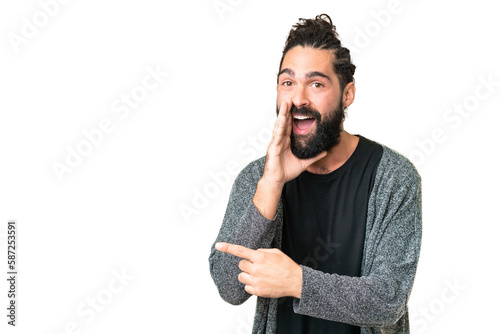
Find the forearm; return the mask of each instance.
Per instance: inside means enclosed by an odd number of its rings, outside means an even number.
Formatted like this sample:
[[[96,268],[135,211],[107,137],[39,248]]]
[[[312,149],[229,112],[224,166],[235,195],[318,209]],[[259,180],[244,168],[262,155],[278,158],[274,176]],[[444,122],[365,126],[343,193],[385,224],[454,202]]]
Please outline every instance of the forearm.
[[[271,247],[275,236],[276,221],[262,216],[252,201],[258,182],[262,176],[264,164],[263,158],[248,165],[236,179],[231,192],[223,222],[218,235],[211,249],[209,260],[211,275],[223,299],[233,304],[241,304],[250,296],[244,291],[244,287],[237,279],[240,272],[238,265],[239,259],[229,254],[221,253],[214,248],[215,242],[225,242],[237,244],[253,249]],[[281,212],[278,208],[276,220],[281,219]]]
[[[248,207],[246,212],[239,220],[237,226],[232,230],[230,234],[226,234],[223,228],[217,238],[216,242],[220,241],[242,245],[251,249],[266,248],[270,247],[275,235],[275,222],[262,216],[255,206],[251,203]],[[215,242],[212,246],[210,258],[210,272],[222,298],[232,304],[240,304],[247,300],[250,295],[244,290],[244,285],[238,281],[238,276],[241,271],[238,267],[239,258],[230,254],[220,252],[215,249]],[[225,225],[232,225],[229,221]]]
[[[269,219],[263,216],[253,202],[249,204],[244,215],[240,218],[238,223],[230,234],[218,237],[216,241],[219,242],[219,241],[241,245],[245,247],[253,249],[262,248],[270,248],[275,235],[276,223],[275,219],[277,215]]]
[[[270,182],[268,182],[265,178],[261,178],[257,185],[256,191],[253,198],[253,202],[255,206],[262,215],[264,217],[270,220],[274,218],[277,212],[281,196],[283,185]]]
[[[294,301],[294,309],[296,313],[329,320],[352,324],[357,326],[376,327],[387,326],[393,324],[405,313],[409,287],[405,283],[396,279],[389,273],[380,273],[365,277],[352,277],[333,274],[328,274],[302,266],[303,272],[303,282],[301,298]]]

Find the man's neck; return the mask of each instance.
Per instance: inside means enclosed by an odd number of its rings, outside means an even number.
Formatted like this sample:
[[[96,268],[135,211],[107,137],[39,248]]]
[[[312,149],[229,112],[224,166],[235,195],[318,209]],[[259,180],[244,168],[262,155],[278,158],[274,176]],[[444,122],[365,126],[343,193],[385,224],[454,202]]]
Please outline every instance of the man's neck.
[[[316,162],[307,168],[307,171],[314,174],[327,174],[332,172],[342,166],[349,158],[353,153],[357,146],[359,141],[359,137],[350,134],[343,130],[341,131],[340,138],[340,142],[330,150],[326,156],[320,160]]]

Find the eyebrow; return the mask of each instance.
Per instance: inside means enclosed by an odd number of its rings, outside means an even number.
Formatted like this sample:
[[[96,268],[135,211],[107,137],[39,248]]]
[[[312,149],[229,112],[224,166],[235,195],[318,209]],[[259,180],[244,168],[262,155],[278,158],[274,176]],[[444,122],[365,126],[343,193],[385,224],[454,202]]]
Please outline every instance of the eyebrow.
[[[331,82],[331,79],[325,74],[321,72],[317,71],[313,71],[306,73],[306,75],[305,76],[307,80],[313,77],[318,77],[316,76],[322,77],[326,79],[330,82]],[[293,77],[295,77],[295,72],[287,67],[279,72],[278,77],[282,74],[287,74]]]

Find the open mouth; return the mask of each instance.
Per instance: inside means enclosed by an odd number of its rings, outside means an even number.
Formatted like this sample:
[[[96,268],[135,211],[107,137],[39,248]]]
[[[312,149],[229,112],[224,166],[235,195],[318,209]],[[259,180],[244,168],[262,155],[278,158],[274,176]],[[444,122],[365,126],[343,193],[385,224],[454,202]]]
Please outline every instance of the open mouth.
[[[304,134],[308,133],[310,129],[315,122],[315,118],[314,117],[299,115],[292,115],[293,119],[293,131],[298,134]]]

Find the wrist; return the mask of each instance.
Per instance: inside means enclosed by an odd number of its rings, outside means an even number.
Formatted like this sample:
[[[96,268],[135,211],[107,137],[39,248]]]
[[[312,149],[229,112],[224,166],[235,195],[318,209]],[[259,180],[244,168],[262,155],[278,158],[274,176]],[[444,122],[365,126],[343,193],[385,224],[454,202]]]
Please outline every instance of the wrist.
[[[265,173],[260,180],[258,182],[257,187],[259,187],[268,194],[281,196],[281,193],[284,186],[285,182],[280,182],[274,181],[267,179]]]
[[[255,194],[253,198],[253,202],[256,207],[261,214],[266,218],[272,220],[276,214],[281,196],[283,186],[278,183],[268,182],[265,178],[261,178],[258,183]]]
[[[297,265],[298,268],[296,272],[294,288],[292,292],[292,296],[295,298],[299,299],[301,298],[302,286],[302,277],[303,273],[302,268],[300,265]]]

